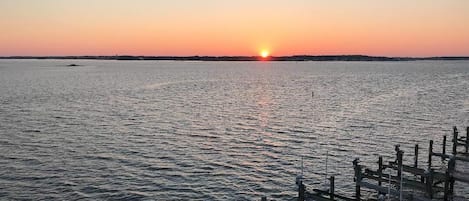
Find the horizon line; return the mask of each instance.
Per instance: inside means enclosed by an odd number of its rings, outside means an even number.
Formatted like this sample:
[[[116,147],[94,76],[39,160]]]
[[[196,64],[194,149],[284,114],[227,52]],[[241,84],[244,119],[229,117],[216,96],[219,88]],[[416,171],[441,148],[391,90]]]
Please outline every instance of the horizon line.
[[[193,58],[201,57],[218,58],[238,58],[242,57],[259,58],[263,57],[259,55],[221,55],[218,56],[214,55],[161,55],[143,55],[121,54],[116,54],[114,55],[20,55],[0,56],[0,58],[61,58],[65,58],[88,57],[93,57],[97,58],[102,57],[139,57],[148,58],[152,57],[159,58],[165,58],[169,57],[178,58]],[[278,58],[301,57],[359,57],[382,58],[410,58],[414,59],[433,58],[469,58],[469,55],[450,55],[428,56],[395,56],[377,55],[355,54],[295,54],[293,55],[271,55],[266,58]]]

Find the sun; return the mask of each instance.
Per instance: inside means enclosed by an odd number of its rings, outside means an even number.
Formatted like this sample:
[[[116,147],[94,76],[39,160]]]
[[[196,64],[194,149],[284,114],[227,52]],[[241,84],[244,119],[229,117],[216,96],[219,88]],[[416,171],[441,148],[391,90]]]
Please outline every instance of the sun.
[[[260,53],[260,55],[262,58],[266,58],[270,56],[270,52],[267,50],[262,50]]]

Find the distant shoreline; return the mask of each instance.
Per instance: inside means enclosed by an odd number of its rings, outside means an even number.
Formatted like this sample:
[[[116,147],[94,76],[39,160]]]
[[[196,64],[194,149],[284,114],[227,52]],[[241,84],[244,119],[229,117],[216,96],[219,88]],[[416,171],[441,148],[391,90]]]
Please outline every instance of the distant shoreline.
[[[139,60],[162,61],[407,61],[430,60],[469,60],[469,57],[387,57],[377,56],[355,55],[322,55],[318,56],[308,55],[282,56],[275,56],[264,58],[257,56],[138,56],[119,55],[115,56],[16,56],[0,57],[0,59],[36,59],[45,60],[49,59],[64,60],[80,60],[84,59],[89,60]]]

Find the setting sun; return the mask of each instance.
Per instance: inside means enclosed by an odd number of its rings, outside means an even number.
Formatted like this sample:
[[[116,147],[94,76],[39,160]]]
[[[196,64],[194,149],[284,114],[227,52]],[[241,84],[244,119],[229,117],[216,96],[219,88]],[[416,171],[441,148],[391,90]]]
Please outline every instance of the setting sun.
[[[270,56],[270,55],[269,51],[265,50],[262,50],[260,54],[260,55],[262,58],[266,58]]]

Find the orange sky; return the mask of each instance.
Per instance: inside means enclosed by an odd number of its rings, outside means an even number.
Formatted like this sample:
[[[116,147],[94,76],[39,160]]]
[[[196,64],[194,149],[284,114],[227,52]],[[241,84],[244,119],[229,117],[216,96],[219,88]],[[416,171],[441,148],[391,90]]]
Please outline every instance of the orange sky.
[[[145,55],[257,55],[263,49],[267,49],[274,55],[284,55],[307,54],[315,55],[332,54],[359,54],[393,56],[469,56],[469,0],[397,0],[389,1],[367,0],[239,0],[233,1],[221,0],[54,0],[0,0],[0,56],[27,55],[114,55],[118,54]]]

